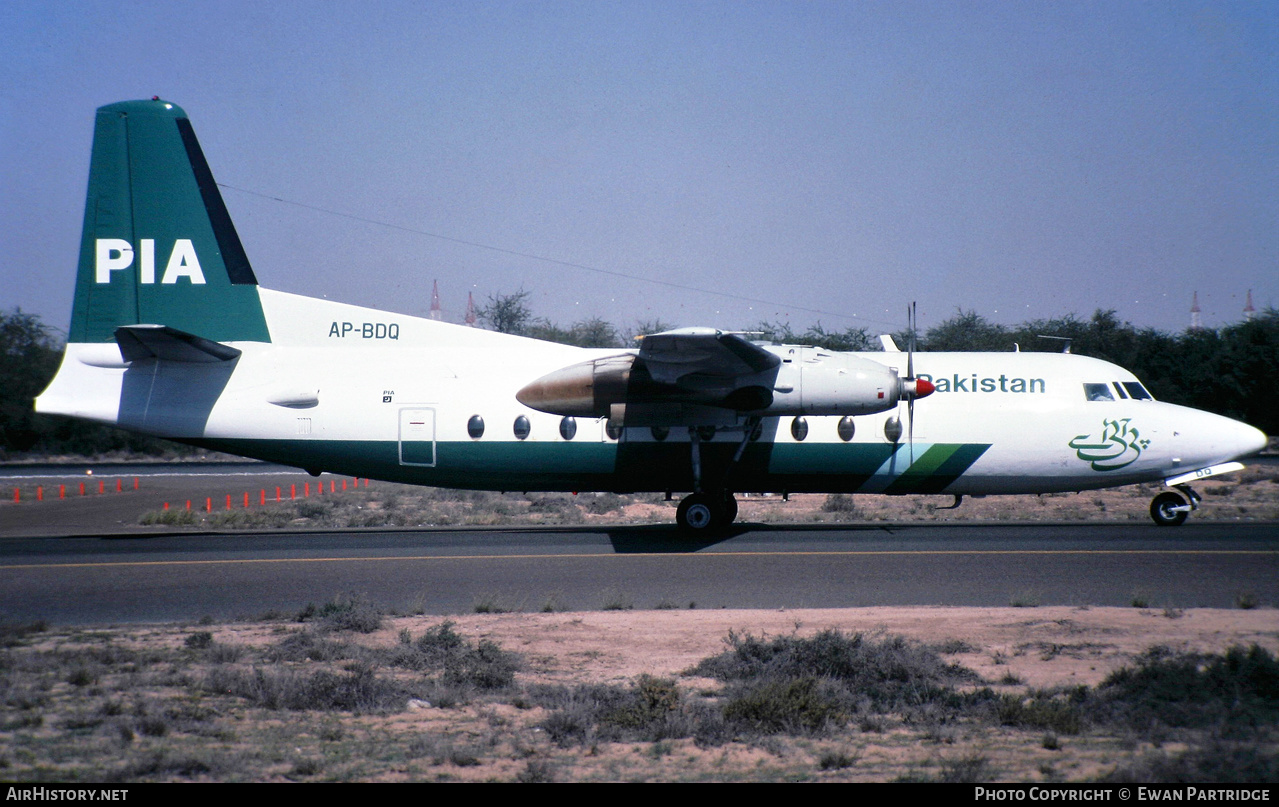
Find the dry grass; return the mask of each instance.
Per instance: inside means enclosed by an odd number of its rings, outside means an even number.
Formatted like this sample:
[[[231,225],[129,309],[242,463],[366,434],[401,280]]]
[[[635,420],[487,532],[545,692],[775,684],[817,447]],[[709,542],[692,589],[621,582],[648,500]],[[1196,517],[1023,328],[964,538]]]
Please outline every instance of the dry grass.
[[[207,513],[179,510],[146,512],[140,519],[141,525],[201,529],[438,527],[443,526],[495,526],[515,524],[597,525],[673,523],[676,502],[665,502],[660,494],[566,493],[523,494],[448,490],[387,483],[377,483],[336,496],[315,497],[254,508]],[[749,523],[981,522],[1021,521],[1044,522],[1148,522],[1148,507],[1159,486],[1137,485],[1105,491],[969,498],[957,509],[947,509],[953,502],[952,496],[892,496],[869,494],[794,494],[788,501],[777,495],[739,496],[739,521]],[[1194,518],[1222,521],[1279,521],[1279,471],[1254,467],[1237,474],[1222,477],[1199,489],[1205,502]]]
[[[712,613],[681,611],[468,615],[449,621],[383,615],[376,631],[320,614],[322,606],[291,617],[225,625],[149,626],[89,630],[10,625],[0,657],[0,777],[16,781],[861,781],[922,780],[1070,781],[1198,776],[1268,781],[1278,774],[1273,616],[1255,611],[1186,611],[1175,619],[1133,609],[1040,609],[1033,620],[1013,609],[935,609]],[[856,627],[885,621],[908,636]],[[1222,655],[1229,646],[1259,642],[1262,648]],[[1191,703],[1199,692],[1235,696]],[[1178,649],[1140,652],[1158,640]],[[724,632],[731,625],[755,625],[757,631]],[[945,635],[963,625],[964,641]]]

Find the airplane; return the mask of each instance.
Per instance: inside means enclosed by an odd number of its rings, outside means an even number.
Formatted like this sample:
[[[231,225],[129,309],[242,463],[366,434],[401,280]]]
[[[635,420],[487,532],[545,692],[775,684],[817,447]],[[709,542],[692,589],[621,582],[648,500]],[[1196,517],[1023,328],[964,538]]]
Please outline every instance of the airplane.
[[[1201,502],[1189,483],[1243,468],[1237,460],[1266,446],[1262,431],[1225,417],[1157,401],[1133,374],[1111,363],[1070,353],[928,353],[902,352],[885,336],[883,352],[843,353],[812,346],[755,343],[744,334],[697,326],[644,335],[633,350],[585,349],[261,288],[185,111],[154,97],[98,108],[72,318],[61,369],[35,403],[38,412],[76,417],[199,446],[304,469],[431,486],[499,490],[681,493],[675,521],[689,535],[720,533],[737,517],[737,493],[815,493],[951,494],[956,508],[965,496],[1062,492],[1161,482],[1169,488],[1151,501],[1155,524],[1180,525]]]

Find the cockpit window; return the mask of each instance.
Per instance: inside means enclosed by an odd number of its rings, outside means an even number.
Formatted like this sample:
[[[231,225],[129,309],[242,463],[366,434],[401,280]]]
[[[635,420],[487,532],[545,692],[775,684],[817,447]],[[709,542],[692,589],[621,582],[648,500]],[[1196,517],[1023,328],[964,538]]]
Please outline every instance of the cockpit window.
[[[1148,392],[1140,382],[1130,381],[1132,382],[1122,382],[1123,387],[1127,392],[1131,398],[1138,400],[1154,400],[1152,395]]]
[[[1086,400],[1091,401],[1113,401],[1114,397],[1108,385],[1104,383],[1087,383],[1083,384]]]
[[[1127,399],[1130,397],[1124,389],[1121,382],[1114,382],[1113,386],[1115,390],[1118,394],[1120,399]]]

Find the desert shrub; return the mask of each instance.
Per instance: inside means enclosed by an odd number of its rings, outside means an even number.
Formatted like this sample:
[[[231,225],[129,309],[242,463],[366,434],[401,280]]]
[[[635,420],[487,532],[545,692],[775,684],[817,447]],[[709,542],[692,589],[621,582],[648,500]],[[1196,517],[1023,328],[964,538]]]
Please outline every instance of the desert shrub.
[[[138,760],[127,763],[120,769],[106,773],[102,778],[108,782],[132,782],[159,779],[204,777],[224,773],[228,770],[233,769],[234,765],[222,756],[211,754],[204,756],[186,753],[171,753],[165,750],[155,750]]]
[[[607,741],[621,738],[621,732],[607,730],[601,718],[602,714],[619,708],[628,698],[624,687],[613,685],[591,684],[570,687],[564,686],[535,686],[528,691],[530,702],[548,709],[548,714],[541,724],[549,739],[563,747],[603,740]]]
[[[403,634],[397,646],[378,654],[378,660],[389,665],[435,674],[437,682],[452,687],[470,687],[482,690],[495,690],[507,687],[514,683],[514,677],[521,665],[519,656],[504,650],[496,643],[486,639],[473,643],[456,632],[450,620],[426,630],[416,641]]]
[[[949,693],[950,684],[977,680],[976,674],[960,666],[944,662],[935,651],[900,637],[869,639],[860,633],[848,635],[839,631],[827,630],[806,638],[792,635],[767,639],[731,632],[726,640],[730,650],[701,661],[691,672],[725,681],[758,682],[781,679],[832,679],[850,693],[881,708],[922,703]]]
[[[214,641],[213,633],[206,631],[201,631],[188,635],[184,641],[184,646],[190,649],[204,649],[210,647]]]
[[[1046,729],[1060,734],[1077,735],[1083,730],[1085,721],[1082,705],[1087,700],[1087,689],[1080,687],[1064,692],[1032,692],[1026,697],[1006,694],[993,702],[996,718],[1001,725],[1034,729]]]
[[[824,771],[835,770],[840,770],[852,767],[856,764],[859,758],[857,754],[850,755],[842,751],[827,751],[820,756],[818,764],[819,769]]]
[[[139,517],[139,524],[146,526],[193,526],[200,523],[201,517],[197,511],[173,508],[175,509],[147,511]]]
[[[557,686],[534,687],[529,693],[531,701],[549,710],[541,726],[551,740],[562,746],[617,741],[658,741],[704,734],[720,725],[719,714],[705,705],[687,703],[683,694],[673,680],[642,675],[630,686],[603,685]]]
[[[989,759],[983,755],[973,753],[960,758],[943,761],[938,776],[938,781],[949,783],[970,783],[992,781],[995,777],[995,772]]]
[[[1264,751],[1249,743],[1236,744],[1216,740],[1203,747],[1192,748],[1182,753],[1151,752],[1122,764],[1100,781],[1118,783],[1195,784],[1205,782],[1228,783],[1271,783],[1279,780],[1279,756]]]
[[[803,678],[776,678],[740,685],[732,689],[723,707],[724,718],[730,723],[750,731],[769,733],[811,733],[841,726],[846,722],[854,708],[846,690],[834,684],[832,679]]]
[[[273,710],[306,711],[347,711],[359,714],[396,711],[404,708],[411,693],[396,682],[378,677],[370,668],[362,667],[349,674],[337,674],[323,670],[305,674],[290,671],[268,672],[258,668],[248,671],[218,666],[207,675],[204,689],[213,694],[227,694],[243,698],[258,706]]]
[[[529,497],[528,512],[533,513],[561,514],[570,509],[576,509],[576,505],[567,499],[553,495],[547,495],[536,497]]]
[[[1253,644],[1249,649],[1236,645],[1223,654],[1204,655],[1175,652],[1165,647],[1152,648],[1139,657],[1135,666],[1121,668],[1107,677],[1097,689],[1097,696],[1106,716],[1140,729],[1159,724],[1171,727],[1197,728],[1222,726],[1236,730],[1262,725],[1273,725],[1279,717],[1279,662],[1265,649]]]
[[[324,499],[311,499],[309,498],[296,501],[294,510],[297,517],[311,519],[322,519],[328,516],[333,510],[335,505],[331,501]]]
[[[515,781],[522,783],[551,783],[555,781],[556,768],[546,760],[534,759],[528,761],[525,766],[515,777]]]
[[[604,721],[622,728],[646,728],[662,722],[672,713],[679,710],[682,700],[682,694],[673,680],[655,677],[645,674],[640,676],[629,692],[627,698],[603,716]]]
[[[628,503],[624,498],[614,493],[604,493],[596,495],[584,497],[582,504],[586,512],[595,515],[603,515],[620,510]]]
[[[357,645],[324,637],[311,630],[303,630],[291,634],[265,651],[265,660],[273,662],[286,661],[337,661],[358,658],[364,649]]]
[[[848,494],[834,493],[836,494],[829,494],[821,506],[822,512],[851,514],[856,512],[856,505],[853,496]]]
[[[315,613],[315,618],[321,630],[336,632],[349,631],[363,633],[373,633],[382,627],[383,615],[379,609],[364,597],[340,595],[319,608]]]
[[[0,647],[5,648],[22,646],[28,643],[28,639],[34,635],[45,632],[48,628],[47,622],[40,620],[35,622],[25,623],[0,623]]]

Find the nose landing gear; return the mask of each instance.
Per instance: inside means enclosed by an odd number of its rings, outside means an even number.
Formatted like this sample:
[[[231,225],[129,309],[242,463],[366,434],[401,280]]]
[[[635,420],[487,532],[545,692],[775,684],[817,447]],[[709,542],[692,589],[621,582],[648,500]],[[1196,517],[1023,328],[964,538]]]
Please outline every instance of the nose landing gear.
[[[1166,491],[1156,496],[1151,503],[1150,514],[1156,525],[1161,526],[1178,526],[1184,523],[1190,513],[1198,508],[1201,497],[1187,485],[1182,484],[1174,487],[1186,495],[1184,496],[1170,491]]]

